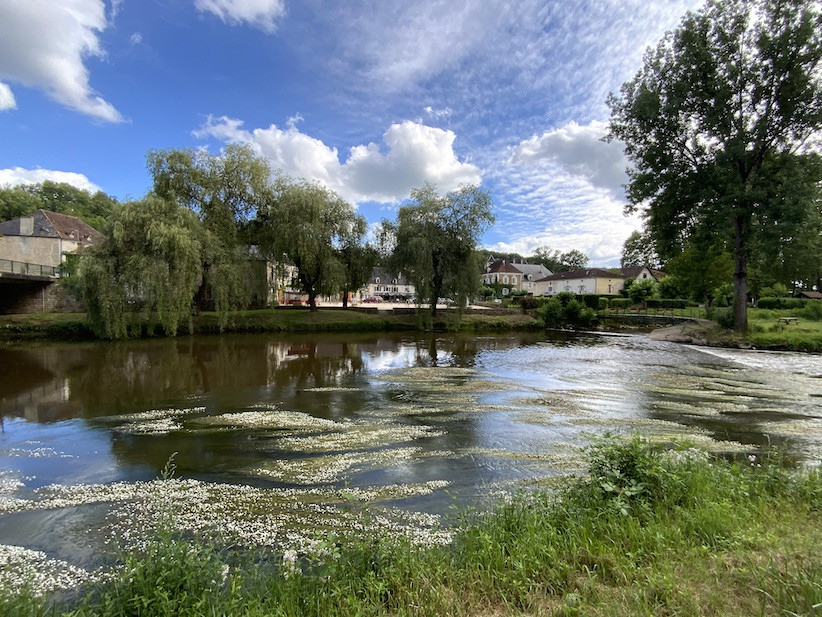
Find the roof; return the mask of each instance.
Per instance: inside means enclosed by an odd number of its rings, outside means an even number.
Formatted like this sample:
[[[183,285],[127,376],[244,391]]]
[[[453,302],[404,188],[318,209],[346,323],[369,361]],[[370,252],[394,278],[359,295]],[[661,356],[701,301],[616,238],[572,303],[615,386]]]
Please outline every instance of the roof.
[[[524,274],[532,276],[535,280],[545,276],[549,276],[553,273],[542,264],[534,264],[520,263],[518,264],[514,264],[514,267]]]
[[[387,268],[378,266],[372,269],[371,277],[368,283],[377,284],[377,278],[380,279],[379,285],[412,285],[409,280],[402,272],[396,273]],[[394,279],[396,279],[397,283],[393,283]]]
[[[505,260],[497,260],[487,266],[485,270],[485,274],[496,273],[509,273],[519,274],[523,273],[513,264]]]
[[[40,209],[31,214],[0,223],[0,234],[8,236],[31,236],[59,238],[84,243],[94,243],[104,238],[101,233],[77,217]]]
[[[814,291],[803,291],[799,293],[800,296],[811,299],[822,299],[822,292]]]
[[[653,277],[657,281],[667,275],[663,271],[654,269],[647,266],[635,266],[633,267],[621,268],[621,272],[623,273],[625,278],[636,278],[642,271],[647,270]]]
[[[624,275],[618,272],[601,268],[586,268],[553,274],[540,279],[541,281],[571,280],[575,279],[594,278],[621,279],[625,278]]]

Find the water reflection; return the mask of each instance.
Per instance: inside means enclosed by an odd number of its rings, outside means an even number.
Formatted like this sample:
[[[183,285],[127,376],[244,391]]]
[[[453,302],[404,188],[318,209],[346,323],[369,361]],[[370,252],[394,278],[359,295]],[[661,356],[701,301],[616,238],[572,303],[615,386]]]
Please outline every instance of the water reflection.
[[[577,449],[593,435],[609,431],[638,431],[654,440],[688,439],[717,451],[743,456],[773,442],[784,446],[800,459],[817,462],[822,451],[822,374],[819,356],[707,350],[651,341],[642,336],[525,333],[510,335],[341,335],[196,337],[108,344],[6,346],[0,349],[0,541],[72,555],[72,546],[54,547],[55,533],[32,532],[45,509],[57,508],[50,525],[83,526],[76,510],[88,493],[109,500],[123,521],[141,521],[141,508],[119,512],[111,487],[153,480],[174,451],[181,477],[204,484],[178,487],[177,498],[190,511],[212,512],[214,495],[254,486],[277,503],[267,505],[267,516],[289,508],[289,525],[311,525],[311,507],[335,508],[353,490],[371,508],[394,507],[407,511],[441,513],[456,499],[470,501],[581,468]],[[238,511],[253,521],[260,511],[245,503],[220,506],[220,512]],[[104,506],[87,525],[106,530]],[[50,484],[60,486],[60,507],[44,491]],[[129,499],[151,500],[153,485]]]

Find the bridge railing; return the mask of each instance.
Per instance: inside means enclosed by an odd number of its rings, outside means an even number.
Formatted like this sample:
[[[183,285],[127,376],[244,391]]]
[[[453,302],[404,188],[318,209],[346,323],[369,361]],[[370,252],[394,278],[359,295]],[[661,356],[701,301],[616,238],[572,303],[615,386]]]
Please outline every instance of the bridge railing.
[[[61,277],[61,269],[58,267],[38,264],[34,264],[5,259],[0,259],[0,272],[25,275],[56,277]]]

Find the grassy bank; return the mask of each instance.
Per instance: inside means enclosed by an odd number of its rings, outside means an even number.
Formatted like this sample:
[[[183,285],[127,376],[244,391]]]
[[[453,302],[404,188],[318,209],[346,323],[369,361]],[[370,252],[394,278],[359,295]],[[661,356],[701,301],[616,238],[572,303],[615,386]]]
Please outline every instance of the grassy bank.
[[[796,473],[776,462],[743,459],[736,462],[710,459],[704,452],[688,449],[665,451],[637,439],[604,441],[589,451],[590,475],[570,480],[555,491],[527,493],[503,502],[492,512],[463,512],[451,545],[426,547],[361,533],[356,539],[324,539],[303,555],[287,551],[279,557],[231,554],[165,535],[142,552],[125,555],[125,567],[78,599],[72,601],[1,594],[3,614],[88,616],[313,615],[805,615],[818,614],[822,600],[822,478],[819,471]]]
[[[304,309],[288,308],[233,312],[222,331],[235,333],[282,332],[349,332],[378,331],[413,331],[423,327],[421,320],[413,313],[395,314],[390,311],[366,311],[331,309],[320,309],[314,313]],[[11,340],[27,339],[92,340],[95,336],[85,315],[80,313],[55,313],[51,314],[0,315],[0,339]],[[442,311],[431,327],[436,330],[453,330],[472,331],[530,329],[541,327],[536,319],[519,311],[512,310],[503,314],[490,314],[474,313],[464,314],[460,320],[450,311]],[[191,331],[186,327],[181,328],[179,334],[218,334],[221,330],[217,313],[203,313],[193,318]],[[134,337],[163,336],[162,329],[147,322],[136,322],[133,329]]]

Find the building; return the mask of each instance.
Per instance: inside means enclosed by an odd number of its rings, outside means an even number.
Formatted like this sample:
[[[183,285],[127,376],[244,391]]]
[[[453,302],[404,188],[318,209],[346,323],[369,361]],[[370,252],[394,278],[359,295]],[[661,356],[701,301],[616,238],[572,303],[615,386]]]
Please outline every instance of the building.
[[[625,278],[632,278],[636,280],[648,279],[648,278],[652,279],[656,282],[665,277],[665,273],[659,270],[653,269],[647,266],[638,266],[634,267],[622,268],[621,271]]]
[[[488,285],[500,285],[502,289],[502,295],[507,295],[514,291],[524,290],[530,293],[536,293],[537,286],[535,282],[553,273],[541,264],[529,264],[525,261],[519,262],[510,262],[506,260],[499,260],[490,255],[486,265],[485,271],[482,276],[483,284]]]
[[[553,295],[563,292],[581,294],[618,295],[622,289],[626,277],[617,271],[599,268],[587,268],[549,275],[537,281],[535,295]]]
[[[415,287],[403,273],[396,273],[384,267],[376,267],[372,269],[371,277],[365,286],[359,291],[360,299],[361,300],[367,297],[381,297],[386,300],[405,302],[415,298],[416,292]]]
[[[103,239],[102,234],[78,218],[41,209],[29,215],[0,223],[0,259],[55,268],[60,266],[65,260],[65,255],[77,252],[80,248],[97,243]]]

